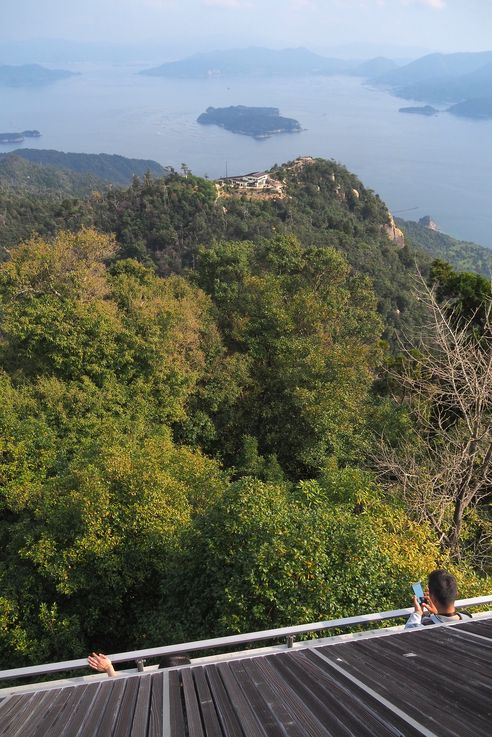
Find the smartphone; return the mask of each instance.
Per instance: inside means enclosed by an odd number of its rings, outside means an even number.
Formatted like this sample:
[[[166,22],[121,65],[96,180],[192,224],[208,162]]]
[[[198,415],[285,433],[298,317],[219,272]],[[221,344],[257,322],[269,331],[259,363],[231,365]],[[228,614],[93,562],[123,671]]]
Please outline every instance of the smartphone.
[[[425,602],[425,597],[421,582],[417,582],[412,584],[412,587],[414,594],[419,602],[421,604]]]

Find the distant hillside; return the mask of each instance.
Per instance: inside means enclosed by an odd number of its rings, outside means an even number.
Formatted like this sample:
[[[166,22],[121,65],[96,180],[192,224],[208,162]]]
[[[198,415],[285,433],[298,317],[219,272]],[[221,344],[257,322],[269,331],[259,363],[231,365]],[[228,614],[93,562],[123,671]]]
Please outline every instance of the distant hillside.
[[[423,83],[431,79],[453,79],[473,72],[492,61],[492,51],[488,52],[464,53],[447,54],[435,53],[427,55],[385,74],[378,78],[376,82],[395,88],[417,83]]]
[[[15,66],[5,65],[0,65],[0,85],[13,86],[36,86],[45,84],[73,76],[76,74],[67,70],[55,69],[48,69],[37,64]]]
[[[458,102],[466,99],[483,97],[492,95],[492,52],[479,52],[480,53],[440,54],[431,54],[393,71],[379,77],[374,81],[378,84],[390,87],[395,94],[406,99],[416,99],[431,102]]]
[[[117,155],[101,154],[66,153],[53,150],[31,149],[24,148],[15,150],[12,154],[35,163],[73,171],[78,173],[89,174],[107,182],[120,185],[128,185],[134,176],[140,177],[149,172],[157,176],[165,176],[167,171],[164,167],[152,160],[132,159]]]
[[[372,79],[389,73],[397,69],[400,66],[394,61],[385,57],[377,57],[362,63],[350,71],[350,75],[363,77],[368,79]]]
[[[430,229],[416,222],[396,219],[398,226],[403,230],[414,246],[422,249],[433,257],[445,260],[461,271],[474,271],[488,277],[492,276],[492,250],[474,243],[459,240],[438,231]]]
[[[492,119],[492,97],[483,97],[485,98],[472,99],[461,102],[449,107],[448,112],[461,117],[466,117],[476,119]]]
[[[431,79],[425,82],[409,85],[396,91],[399,96],[409,99],[419,99],[438,102],[457,101],[492,96],[492,62],[472,72],[454,79]]]
[[[339,59],[329,59],[314,53],[304,48],[277,50],[251,47],[246,49],[219,51],[200,53],[179,61],[171,62],[139,72],[143,75],[185,78],[200,78],[214,76],[283,76],[287,77],[299,75],[324,74],[342,74],[358,66],[356,62]]]
[[[82,174],[73,171],[35,163],[14,154],[0,155],[0,186],[7,186],[17,190],[32,192],[51,193],[60,195],[65,194],[85,195],[97,190],[104,190],[108,185],[103,180],[91,174]]]

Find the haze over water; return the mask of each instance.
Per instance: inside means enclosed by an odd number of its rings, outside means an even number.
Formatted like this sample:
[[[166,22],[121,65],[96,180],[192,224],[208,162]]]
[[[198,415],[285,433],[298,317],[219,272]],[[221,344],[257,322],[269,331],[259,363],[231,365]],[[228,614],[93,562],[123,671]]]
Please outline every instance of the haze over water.
[[[89,153],[114,153],[137,158],[149,158],[178,169],[184,161],[196,175],[215,177],[229,175],[264,169],[304,154],[336,159],[358,175],[366,186],[375,190],[394,213],[413,220],[429,213],[443,232],[492,247],[492,223],[490,173],[492,169],[492,121],[465,120],[446,114],[430,118],[398,113],[399,106],[413,104],[362,84],[359,79],[348,77],[320,77],[292,79],[241,79],[173,80],[135,75],[139,67],[78,67],[83,74],[48,86],[32,89],[1,88],[0,131],[39,129],[43,138],[27,139],[23,146]],[[209,106],[238,105],[279,106],[281,114],[298,119],[305,130],[299,134],[286,134],[259,141],[211,126],[200,126],[195,119]],[[0,146],[1,153],[19,146]]]

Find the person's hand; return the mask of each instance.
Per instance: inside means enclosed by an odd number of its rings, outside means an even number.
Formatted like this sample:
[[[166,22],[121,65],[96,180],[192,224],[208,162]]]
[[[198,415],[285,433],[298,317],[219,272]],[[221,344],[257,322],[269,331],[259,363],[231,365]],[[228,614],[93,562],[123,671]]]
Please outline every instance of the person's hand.
[[[90,667],[99,672],[105,672],[110,677],[116,676],[116,674],[111,661],[107,656],[101,653],[97,653],[93,652],[88,658],[88,663]]]
[[[428,613],[432,614],[436,614],[439,612],[438,611],[431,598],[428,591],[425,591],[425,601],[423,605],[423,607]]]

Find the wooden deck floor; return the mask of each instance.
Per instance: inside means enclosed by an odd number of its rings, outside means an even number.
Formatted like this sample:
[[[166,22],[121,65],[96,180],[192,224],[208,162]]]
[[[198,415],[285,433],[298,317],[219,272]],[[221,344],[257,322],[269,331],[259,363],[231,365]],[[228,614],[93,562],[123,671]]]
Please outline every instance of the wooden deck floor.
[[[492,618],[453,626],[418,630],[386,636],[244,658],[107,680],[87,685],[71,686],[9,697],[0,703],[0,737],[405,737],[489,737],[492,733]]]

